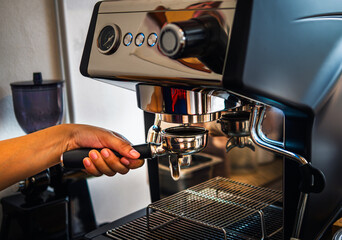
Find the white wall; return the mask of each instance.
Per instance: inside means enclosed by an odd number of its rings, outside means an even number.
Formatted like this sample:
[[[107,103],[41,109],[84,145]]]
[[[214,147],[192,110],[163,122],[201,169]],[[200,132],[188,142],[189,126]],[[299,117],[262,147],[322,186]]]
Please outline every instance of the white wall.
[[[18,0],[14,1],[6,0],[0,4],[0,107],[0,140],[19,136],[24,134],[15,120],[12,104],[11,93],[9,82],[28,80],[32,78],[32,72],[41,71],[44,79],[61,79],[54,5],[53,0]],[[66,30],[68,55],[71,79],[66,79],[71,86],[70,91],[72,98],[75,122],[95,125],[116,131],[124,135],[134,144],[145,142],[143,129],[144,129],[142,112],[137,108],[135,93],[96,81],[82,77],[78,71],[82,51],[93,7],[96,1],[72,0],[64,0],[65,6],[65,13],[67,26]],[[111,178],[107,177],[93,178],[88,181],[96,216],[98,223],[114,220],[146,206],[150,202],[147,178],[147,168],[145,166],[137,170],[133,170],[125,176],[118,175]],[[12,188],[0,192],[0,198],[14,192]]]
[[[31,1],[19,0],[13,1],[5,0],[0,3],[0,140],[21,136],[25,134],[17,123],[14,113],[10,85],[11,82],[28,80],[32,79],[32,73],[40,71],[45,79],[60,79],[60,67],[58,57],[57,38],[55,24],[54,6],[53,1],[29,0]],[[0,198],[15,192],[16,188],[12,187],[0,192]],[[0,223],[2,216],[0,208]]]
[[[11,95],[10,83],[18,81],[31,80],[33,72],[41,71],[44,79],[60,79],[60,67],[58,58],[57,39],[55,24],[54,6],[52,1],[31,0],[31,1],[20,0],[14,1],[6,0],[1,2],[0,7],[0,140],[24,134],[14,118]]]

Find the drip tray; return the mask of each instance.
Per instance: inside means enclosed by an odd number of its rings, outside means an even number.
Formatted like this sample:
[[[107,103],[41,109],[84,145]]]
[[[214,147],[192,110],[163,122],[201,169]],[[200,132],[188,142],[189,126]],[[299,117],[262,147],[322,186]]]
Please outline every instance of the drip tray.
[[[167,214],[160,212],[156,212],[149,215],[150,224],[157,225],[164,222],[172,222],[172,224],[168,224],[152,232],[147,229],[147,219],[146,215],[135,220],[111,230],[107,231],[106,235],[114,239],[123,239],[127,240],[132,239],[139,239],[143,240],[150,239],[178,240],[193,239],[199,240],[203,239],[224,239],[224,234],[219,230],[192,223],[182,219],[177,219]],[[255,225],[255,221],[250,222],[247,218],[246,221],[238,223],[233,227],[236,227],[236,231],[227,231],[227,239],[234,240],[255,239],[257,238],[248,238],[241,236],[241,232],[255,232],[260,231],[260,227]],[[276,214],[272,218],[281,218],[282,211],[277,207],[273,209],[270,207],[271,211]],[[268,239],[272,240],[282,240],[282,232],[279,231]],[[279,221],[273,222],[271,227],[280,229]]]
[[[146,216],[142,217],[106,232],[108,236],[115,239],[234,239],[282,239],[282,208],[273,205],[282,199],[282,194],[281,192],[237,182],[224,178],[218,177],[187,189],[149,205],[146,210]]]
[[[115,239],[157,239],[177,239],[181,240],[188,239],[222,239],[222,232],[209,228],[192,223],[185,220],[179,219],[175,222],[174,218],[166,214],[160,212],[156,212],[149,215],[149,221],[153,224],[157,225],[163,222],[167,222],[172,221],[172,224],[169,224],[155,231],[151,232],[147,230],[147,216],[142,217],[124,225],[114,229],[107,232],[107,236],[111,237]],[[243,239],[233,234],[229,234],[229,238],[238,240]]]

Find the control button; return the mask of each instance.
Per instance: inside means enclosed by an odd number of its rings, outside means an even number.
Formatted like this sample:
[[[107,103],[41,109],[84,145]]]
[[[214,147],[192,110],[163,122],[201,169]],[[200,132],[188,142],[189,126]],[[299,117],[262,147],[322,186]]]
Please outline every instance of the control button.
[[[135,41],[135,45],[139,47],[143,44],[145,39],[145,35],[142,33],[140,33],[136,36]]]
[[[98,37],[97,42],[97,46],[99,51],[103,54],[111,54],[115,52],[118,48],[120,44],[121,34],[120,28],[116,25],[115,24],[111,24],[104,27],[101,31]]]
[[[147,42],[150,47],[152,47],[157,43],[158,35],[155,33],[151,33],[148,37],[148,38]]]
[[[131,45],[133,39],[133,35],[131,33],[127,33],[124,37],[123,42],[125,46],[127,46]]]
[[[159,44],[160,49],[164,55],[168,56],[175,59],[179,57],[183,51],[185,47],[186,40],[184,31],[177,25],[175,24],[170,23],[165,26],[162,30],[160,34],[160,40],[158,44]]]

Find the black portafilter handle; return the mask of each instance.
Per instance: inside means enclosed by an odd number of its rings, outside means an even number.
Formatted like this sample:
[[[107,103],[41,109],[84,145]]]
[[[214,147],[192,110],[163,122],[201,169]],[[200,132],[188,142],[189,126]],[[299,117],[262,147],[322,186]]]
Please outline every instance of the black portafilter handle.
[[[86,157],[88,157],[90,151],[95,148],[80,148],[82,149],[77,149],[68,151],[62,154],[61,158],[64,168],[69,169],[84,169],[83,160]],[[134,149],[140,153],[140,159],[152,158],[152,154],[150,145],[151,144],[148,143],[144,144],[132,146]],[[120,158],[122,157],[119,153],[114,150],[110,149],[116,156]],[[95,149],[96,150],[100,151],[103,149]]]

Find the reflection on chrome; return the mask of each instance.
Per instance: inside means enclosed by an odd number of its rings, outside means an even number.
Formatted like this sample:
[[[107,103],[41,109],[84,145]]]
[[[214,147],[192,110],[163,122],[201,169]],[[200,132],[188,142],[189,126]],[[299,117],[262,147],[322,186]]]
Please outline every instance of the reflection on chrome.
[[[97,38],[103,28],[110,23],[114,23],[119,26],[123,34],[131,33],[135,36],[128,35],[123,39],[123,43],[116,52],[108,56],[92,49],[89,58],[86,72],[91,77],[105,79],[139,79],[145,82],[153,82],[157,83],[161,80],[179,84],[192,84],[206,81],[206,85],[221,86],[223,74],[223,68],[226,62],[230,38],[229,32],[233,25],[236,4],[236,0],[227,0],[225,1],[211,1],[198,3],[191,1],[184,2],[181,8],[174,9],[172,2],[164,2],[160,5],[152,4],[143,4],[140,11],[133,11],[134,8],[118,1],[106,1],[101,4],[96,24],[92,46],[96,46]],[[162,52],[160,43],[164,42],[162,38],[163,28],[166,32],[169,24],[174,24],[185,32],[186,41],[184,46],[180,48],[175,56],[166,56]],[[189,23],[192,27],[193,22],[201,32],[196,36],[189,34]],[[168,37],[168,46],[172,48],[179,39],[176,37],[170,42]],[[141,32],[146,38],[144,42],[136,34]],[[170,31],[168,36],[173,36]],[[197,48],[192,43],[196,42]]]
[[[204,122],[216,120],[220,116],[220,112],[239,107],[241,104],[238,98],[228,93],[222,94],[222,90],[218,90],[218,94],[216,94],[216,90],[210,89],[192,89],[188,90],[170,87],[153,86],[149,85],[139,84],[136,88],[137,92],[139,109],[140,108],[145,111],[155,113],[160,113],[162,121],[178,123],[187,123]]]
[[[191,57],[196,58],[210,70],[218,74],[222,74],[228,42],[228,36],[226,31],[220,23],[218,17],[215,16],[215,12],[207,12],[206,14],[184,21],[173,22],[168,24],[163,27],[160,33],[160,40],[158,43],[159,48],[163,54],[173,59],[182,59]]]

